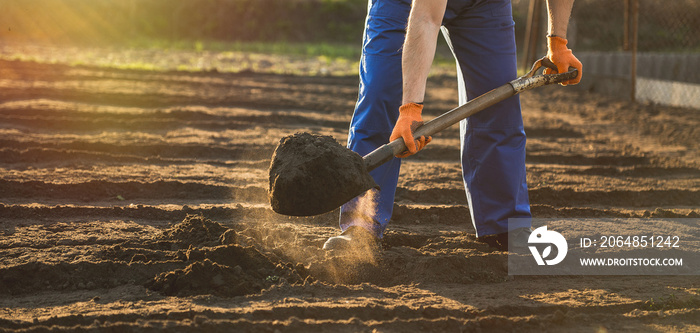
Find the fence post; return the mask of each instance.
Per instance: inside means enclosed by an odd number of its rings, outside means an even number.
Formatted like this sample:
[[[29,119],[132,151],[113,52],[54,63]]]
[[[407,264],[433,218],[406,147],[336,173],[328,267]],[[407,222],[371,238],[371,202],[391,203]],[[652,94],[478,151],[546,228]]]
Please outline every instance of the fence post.
[[[523,51],[523,67],[526,71],[537,57],[537,53],[540,30],[541,12],[542,4],[542,0],[530,0],[527,23],[526,25],[525,40]]]
[[[638,29],[639,7],[639,0],[632,0],[632,3],[630,7],[632,20],[631,32],[632,42],[631,67],[630,98],[632,102],[636,101],[636,87],[637,65],[638,37]]]
[[[623,34],[623,51],[630,51],[630,28],[631,24],[630,19],[630,11],[631,13],[630,4],[630,0],[624,0],[624,11],[623,15],[624,19]]]

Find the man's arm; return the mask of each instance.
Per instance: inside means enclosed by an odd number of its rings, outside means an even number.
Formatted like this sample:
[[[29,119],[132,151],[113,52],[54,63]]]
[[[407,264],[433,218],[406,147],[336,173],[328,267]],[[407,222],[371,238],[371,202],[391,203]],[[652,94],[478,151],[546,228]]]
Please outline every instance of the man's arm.
[[[435,54],[438,35],[442,21],[446,8],[447,0],[414,0],[412,6],[409,18],[406,37],[403,48],[402,64],[403,82],[403,95],[402,104],[413,103],[422,103],[424,98],[427,78]]]
[[[547,0],[548,16],[548,35],[554,35],[566,39],[567,33],[567,29],[574,0]]]
[[[414,0],[408,22],[407,32],[402,52],[402,67],[403,89],[402,105],[399,109],[400,115],[390,137],[390,142],[402,137],[409,151],[396,156],[401,157],[406,157],[416,153],[431,141],[431,137],[421,136],[418,140],[414,139],[414,131],[423,124],[421,113],[423,107],[422,103],[424,98],[427,78],[435,53],[438,34],[446,8],[447,0]]]
[[[557,66],[559,74],[568,71],[569,66],[578,69],[578,76],[574,79],[562,83],[562,85],[575,84],[580,82],[582,75],[582,63],[574,56],[572,51],[566,47],[568,42],[566,38],[568,25],[574,0],[547,0],[548,16],[548,31],[547,42],[548,50],[547,57]],[[549,74],[554,71],[547,69],[544,73]]]

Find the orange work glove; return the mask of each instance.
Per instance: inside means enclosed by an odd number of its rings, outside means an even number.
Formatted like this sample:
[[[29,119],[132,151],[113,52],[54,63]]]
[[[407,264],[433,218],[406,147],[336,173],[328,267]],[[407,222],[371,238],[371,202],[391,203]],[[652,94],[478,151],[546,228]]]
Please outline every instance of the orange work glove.
[[[568,71],[570,66],[578,69],[578,76],[574,79],[562,82],[561,85],[565,86],[571,84],[576,84],[580,82],[582,75],[582,63],[574,56],[572,51],[566,47],[568,41],[566,39],[556,36],[548,36],[547,49],[548,47],[547,58],[558,67],[558,73],[564,73]],[[551,69],[545,69],[544,74],[552,74],[555,72]]]
[[[423,148],[433,139],[429,136],[428,137],[422,136],[418,139],[414,139],[414,131],[424,123],[421,116],[423,105],[414,103],[408,103],[399,108],[400,115],[390,137],[390,142],[402,137],[409,151],[396,155],[398,157],[403,158],[414,154]]]

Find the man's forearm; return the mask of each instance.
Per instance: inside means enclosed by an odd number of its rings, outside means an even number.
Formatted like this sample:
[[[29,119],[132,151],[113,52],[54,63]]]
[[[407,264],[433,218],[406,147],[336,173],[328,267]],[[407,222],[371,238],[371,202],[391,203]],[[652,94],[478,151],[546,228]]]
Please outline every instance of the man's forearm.
[[[443,15],[445,11],[447,0],[414,0],[409,20],[406,38],[403,48],[402,66],[403,80],[403,95],[402,104],[423,102],[427,77],[430,70],[436,49],[437,39]]]
[[[567,27],[570,18],[574,0],[547,0],[547,4],[549,15],[549,22],[547,44],[547,58],[556,65],[557,69],[545,69],[545,74],[551,74],[555,72],[563,73],[567,71],[572,67],[578,69],[578,74],[576,78],[560,83],[563,85],[578,84],[582,77],[582,63],[573,55],[573,51],[567,47]]]
[[[548,24],[548,34],[558,36],[566,40],[568,23],[570,18],[571,12],[573,6],[574,0],[547,0],[548,16],[549,17]]]

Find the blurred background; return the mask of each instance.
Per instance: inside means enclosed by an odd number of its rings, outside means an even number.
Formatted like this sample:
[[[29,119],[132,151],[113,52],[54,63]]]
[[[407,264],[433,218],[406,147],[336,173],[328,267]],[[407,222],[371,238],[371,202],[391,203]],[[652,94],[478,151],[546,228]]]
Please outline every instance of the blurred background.
[[[289,71],[260,54],[281,54],[312,58],[316,61],[325,62],[325,66],[314,67],[314,74],[352,74],[359,55],[367,4],[366,0],[7,0],[0,3],[0,57],[41,61],[83,63],[111,66],[123,65],[157,69],[170,63],[175,63],[171,69]],[[579,88],[629,97],[636,100],[688,107],[700,108],[700,0],[576,0],[569,30],[569,45],[584,64],[585,76]],[[546,7],[543,0],[512,0],[520,60],[523,69],[545,53]],[[159,64],[147,50],[165,50],[189,51],[201,54],[197,60],[163,60],[167,64]],[[441,43],[436,62],[451,67],[451,57],[445,45]],[[239,52],[234,54],[201,56],[206,52]],[[72,51],[60,55],[60,49]]]

